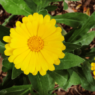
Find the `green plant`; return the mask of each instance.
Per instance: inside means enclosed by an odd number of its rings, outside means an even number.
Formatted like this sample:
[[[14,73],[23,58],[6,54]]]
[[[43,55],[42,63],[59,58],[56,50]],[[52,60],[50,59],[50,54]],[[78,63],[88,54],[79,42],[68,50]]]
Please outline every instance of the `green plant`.
[[[53,19],[55,19],[58,24],[56,26],[60,23],[73,27],[73,29],[68,33],[62,36],[65,36],[65,41],[62,42],[66,45],[66,50],[62,52],[66,53],[65,54],[65,57],[62,59],[60,59],[60,65],[55,65],[55,71],[48,71],[46,75],[45,76],[41,76],[39,73],[35,76],[31,74],[27,75],[24,74],[20,69],[16,69],[14,66],[14,64],[9,62],[8,59],[8,57],[4,55],[5,45],[6,43],[2,40],[4,35],[9,35],[9,28],[5,27],[6,23],[5,23],[2,25],[0,25],[0,52],[3,58],[3,62],[2,63],[3,65],[2,70],[3,72],[7,72],[7,76],[3,79],[3,83],[0,84],[0,95],[13,95],[11,94],[18,95],[28,95],[28,93],[31,93],[33,95],[52,95],[52,91],[54,90],[55,81],[62,89],[66,90],[72,85],[76,85],[80,84],[84,89],[91,91],[95,91],[95,81],[91,74],[91,68],[90,63],[93,62],[94,62],[95,52],[95,48],[93,48],[88,50],[86,49],[90,46],[89,45],[94,38],[95,36],[95,31],[88,32],[91,28],[95,26],[95,11],[90,17],[85,14],[81,13],[68,13],[60,15],[52,16],[50,17]],[[63,1],[61,0],[0,0],[0,2],[6,11],[12,14],[12,18],[14,14],[15,15],[20,15],[27,16],[36,12],[43,15],[44,16],[48,14],[48,8],[49,10],[49,11],[53,9],[53,10],[57,8],[49,5],[52,2],[59,1]],[[63,28],[62,34],[64,34],[64,30]],[[84,58],[86,57],[91,57],[88,59]],[[11,19],[9,18],[7,22]],[[74,1],[76,0],[72,0]]]

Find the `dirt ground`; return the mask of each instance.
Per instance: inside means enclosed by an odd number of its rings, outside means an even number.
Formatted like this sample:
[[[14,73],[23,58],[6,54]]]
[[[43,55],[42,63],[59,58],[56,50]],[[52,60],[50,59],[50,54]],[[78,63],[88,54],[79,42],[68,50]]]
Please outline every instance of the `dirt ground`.
[[[56,3],[51,3],[51,5],[55,5],[59,7],[54,11],[48,12],[53,16],[58,15],[66,13],[75,12],[79,12],[84,13],[90,16],[95,10],[95,0],[81,0],[76,2],[72,2],[67,0],[65,0],[68,5],[68,9],[66,10],[63,9],[63,7],[64,7],[62,2],[59,2],[55,4]],[[54,91],[54,93],[56,93],[58,95],[95,95],[95,92],[92,92],[84,90],[80,85],[76,85],[78,86],[72,86],[66,91],[64,91],[64,90],[60,88],[60,89]],[[12,14],[7,13],[3,8],[1,4],[0,7],[0,24],[3,24],[4,20],[10,16]],[[6,27],[12,28],[10,27],[15,27],[15,22],[19,20],[20,21],[21,21],[23,16],[20,16],[16,15],[9,21],[11,22],[7,23]],[[2,79],[5,75],[6,77],[6,74],[2,72],[2,59],[0,56],[0,84],[2,81]],[[62,24],[60,25],[68,32],[73,28],[66,25]],[[89,46],[91,47],[89,48],[91,48],[95,47],[95,39],[94,39]],[[55,85],[55,87],[57,86],[59,85]],[[93,30],[95,30],[94,28]]]

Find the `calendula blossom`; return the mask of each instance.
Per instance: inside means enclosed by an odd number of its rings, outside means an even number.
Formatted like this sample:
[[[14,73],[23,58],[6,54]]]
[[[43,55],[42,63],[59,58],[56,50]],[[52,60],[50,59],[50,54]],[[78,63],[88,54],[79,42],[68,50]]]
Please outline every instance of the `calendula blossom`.
[[[16,23],[16,27],[10,29],[10,36],[5,36],[4,35],[3,40],[8,43],[5,46],[6,50],[4,52],[6,56],[9,56],[8,60],[10,61],[8,62],[13,62],[15,65],[16,69],[20,69],[26,74],[33,73],[31,74],[36,75],[39,71],[41,75],[45,75],[47,71],[48,70],[52,71],[55,70],[54,64],[57,65],[61,64],[60,63],[60,58],[64,58],[65,54],[62,51],[66,49],[65,45],[61,42],[64,41],[64,38],[61,33],[62,29],[59,27],[55,27],[56,21],[55,19],[50,19],[50,16],[48,15],[47,14],[44,18],[43,15],[36,13],[32,14],[34,15],[29,15],[28,17],[24,17],[22,18],[22,22],[18,21]]]

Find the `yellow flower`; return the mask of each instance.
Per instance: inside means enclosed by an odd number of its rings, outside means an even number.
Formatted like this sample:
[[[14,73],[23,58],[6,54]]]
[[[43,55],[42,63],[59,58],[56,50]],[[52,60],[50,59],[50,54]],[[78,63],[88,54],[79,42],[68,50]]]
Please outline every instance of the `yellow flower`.
[[[5,55],[9,56],[8,60],[10,61],[8,62],[13,62],[15,65],[16,69],[21,69],[26,74],[33,73],[31,74],[36,75],[39,71],[41,75],[45,75],[47,70],[53,71],[54,70],[55,70],[54,64],[57,65],[61,64],[60,63],[60,58],[64,58],[65,54],[62,51],[66,49],[65,45],[63,45],[62,40],[63,42],[64,38],[61,33],[62,29],[59,27],[55,27],[56,21],[55,19],[50,19],[50,16],[48,15],[47,14],[44,18],[43,15],[36,13],[32,14],[34,15],[30,15],[27,17],[23,17],[22,22],[22,23],[18,21],[16,23],[16,28],[11,28],[10,31],[10,36],[5,36],[4,35],[3,40],[8,43],[5,46],[6,50],[4,51]]]
[[[93,70],[94,80],[95,78],[95,63],[93,61],[91,64],[91,70]]]

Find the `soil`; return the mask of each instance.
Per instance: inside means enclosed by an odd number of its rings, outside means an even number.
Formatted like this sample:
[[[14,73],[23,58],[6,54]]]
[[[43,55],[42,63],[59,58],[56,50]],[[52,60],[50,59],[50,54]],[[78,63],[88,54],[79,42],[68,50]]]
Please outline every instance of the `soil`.
[[[49,12],[49,14],[53,15],[51,16],[60,15],[66,13],[75,12],[79,12],[84,13],[90,16],[95,10],[95,0],[81,0],[76,2],[72,2],[67,0],[65,0],[68,5],[69,6],[67,10],[64,10],[63,2],[58,2],[55,4],[56,3],[51,3],[51,5],[55,5],[59,7],[54,11]],[[91,92],[83,89],[80,85],[76,85],[78,86],[72,86],[66,91],[64,91],[64,90],[60,88],[60,89],[54,91],[53,93],[56,93],[58,95],[95,95],[95,92]],[[3,8],[1,4],[0,7],[0,24],[3,24],[5,19],[9,17],[11,14],[6,12]],[[10,21],[10,22],[6,24],[6,27],[13,28],[11,27],[15,27],[15,22],[18,21],[22,21],[22,17],[24,16],[15,15]],[[0,56],[0,84],[2,81],[3,77],[7,76],[6,75],[6,73],[2,72],[2,59]],[[66,31],[67,32],[68,32],[73,28],[68,26],[67,25],[61,24],[60,24]],[[89,46],[91,47],[89,48],[91,48],[95,47],[95,39],[94,39]],[[55,85],[55,87],[58,87],[58,85]],[[95,30],[94,28],[93,30]]]

